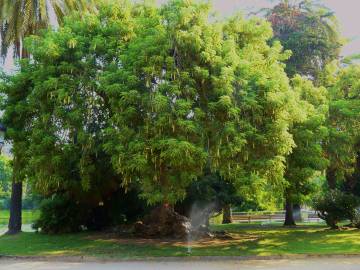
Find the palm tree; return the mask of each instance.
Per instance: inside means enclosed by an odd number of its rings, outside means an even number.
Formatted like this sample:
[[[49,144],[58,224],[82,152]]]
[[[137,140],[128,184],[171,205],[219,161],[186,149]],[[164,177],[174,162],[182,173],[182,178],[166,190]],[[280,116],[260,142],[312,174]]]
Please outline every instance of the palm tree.
[[[42,29],[49,27],[53,23],[61,23],[64,16],[75,10],[85,10],[92,6],[91,1],[87,0],[0,0],[0,18],[1,40],[1,57],[6,57],[8,48],[13,47],[15,58],[22,58],[26,57],[26,52],[23,48],[23,41],[28,36],[36,34]]]
[[[286,73],[292,78],[296,73],[307,77],[313,79],[314,83],[318,84],[322,71],[326,65],[335,59],[338,59],[342,44],[342,40],[339,33],[338,21],[331,10],[314,0],[278,0],[276,5],[270,9],[263,9],[260,11],[272,25],[274,32],[274,38],[281,41],[284,48],[292,51],[292,56],[287,60]]]
[[[54,24],[61,24],[64,16],[74,11],[82,11],[92,9],[94,6],[92,0],[0,0],[0,57],[4,60],[8,54],[8,49],[12,48],[14,52],[13,57],[18,59],[30,57],[23,45],[25,37],[38,34],[41,29],[47,28]],[[22,182],[18,173],[13,173],[11,201],[10,214],[8,233],[13,234],[20,232],[22,224]],[[20,168],[20,159],[14,152],[13,167],[14,172],[18,172]]]

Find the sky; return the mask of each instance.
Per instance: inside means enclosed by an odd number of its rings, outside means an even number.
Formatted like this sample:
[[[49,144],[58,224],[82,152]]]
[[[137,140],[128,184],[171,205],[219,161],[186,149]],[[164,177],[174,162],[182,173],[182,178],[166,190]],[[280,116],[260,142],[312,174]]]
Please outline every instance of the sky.
[[[343,37],[349,40],[347,45],[344,47],[342,53],[344,57],[356,53],[360,53],[360,0],[320,0],[318,1],[334,11],[339,21]],[[248,11],[255,11],[265,7],[272,7],[277,1],[265,0],[213,0],[214,9],[224,16],[228,16],[236,12],[241,11],[248,14]],[[158,0],[159,3],[163,3],[167,0]]]

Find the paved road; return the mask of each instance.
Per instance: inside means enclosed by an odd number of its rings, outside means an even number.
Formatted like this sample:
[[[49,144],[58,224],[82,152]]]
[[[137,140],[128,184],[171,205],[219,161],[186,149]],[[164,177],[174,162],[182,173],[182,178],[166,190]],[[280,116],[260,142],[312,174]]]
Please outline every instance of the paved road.
[[[217,261],[205,262],[135,262],[109,263],[73,263],[51,262],[18,261],[14,260],[0,260],[0,269],[3,270],[55,270],[136,270],[228,270],[232,269],[251,270],[330,270],[356,270],[360,269],[360,258],[353,258],[333,259],[318,259],[296,260],[258,261],[227,261],[221,262]]]

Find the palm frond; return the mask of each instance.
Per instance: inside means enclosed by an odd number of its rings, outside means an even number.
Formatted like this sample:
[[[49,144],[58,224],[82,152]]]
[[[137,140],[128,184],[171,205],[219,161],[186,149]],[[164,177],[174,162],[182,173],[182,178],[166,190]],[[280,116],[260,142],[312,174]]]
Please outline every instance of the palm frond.
[[[0,58],[4,59],[6,57],[9,47],[14,47],[14,57],[19,58],[21,55],[23,40],[28,36],[38,33],[40,29],[47,28],[50,24],[50,8],[54,11],[58,23],[62,23],[63,17],[71,12],[76,11],[94,10],[95,4],[95,0],[0,0]]]

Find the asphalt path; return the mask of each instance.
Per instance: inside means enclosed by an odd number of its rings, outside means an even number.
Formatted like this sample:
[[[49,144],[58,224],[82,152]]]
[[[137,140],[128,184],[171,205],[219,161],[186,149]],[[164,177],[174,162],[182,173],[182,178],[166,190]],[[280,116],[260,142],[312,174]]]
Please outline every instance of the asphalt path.
[[[109,263],[91,262],[76,263],[74,262],[45,261],[31,261],[11,259],[0,259],[0,269],[13,270],[80,270],[158,270],[228,270],[232,269],[251,270],[260,270],[264,269],[269,270],[360,270],[360,256],[353,258],[328,258],[310,259],[288,260],[263,260],[245,261],[241,260],[205,261],[201,260],[187,261],[147,261],[125,262],[113,262]]]

